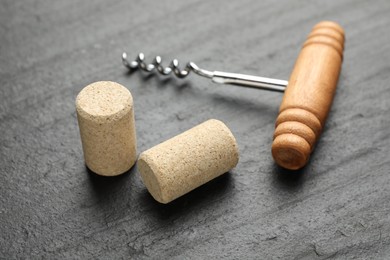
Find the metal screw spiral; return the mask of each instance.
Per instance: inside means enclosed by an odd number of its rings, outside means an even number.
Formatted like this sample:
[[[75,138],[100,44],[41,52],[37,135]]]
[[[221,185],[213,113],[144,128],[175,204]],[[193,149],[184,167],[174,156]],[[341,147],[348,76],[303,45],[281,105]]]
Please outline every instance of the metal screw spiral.
[[[129,62],[127,58],[127,54],[124,52],[122,55],[122,64],[130,70],[142,69],[143,71],[150,72],[157,70],[160,74],[164,75],[168,75],[173,72],[178,78],[184,78],[189,75],[190,71],[192,71],[199,75],[209,78],[213,78],[213,73],[209,71],[201,69],[193,62],[188,62],[184,69],[179,69],[179,62],[176,58],[172,60],[167,67],[161,66],[162,60],[161,56],[157,56],[153,59],[152,63],[148,64],[144,62],[146,56],[142,53],[139,53],[135,60]]]
[[[127,60],[127,55],[124,51],[122,55],[122,64],[131,71],[138,69],[148,72],[152,72],[156,70],[163,75],[168,75],[172,73],[179,78],[184,78],[188,76],[191,71],[197,74],[197,75],[211,79],[214,83],[225,84],[229,84],[246,87],[255,88],[280,92],[284,92],[288,82],[283,80],[267,78],[235,73],[216,71],[210,71],[199,68],[194,62],[188,62],[184,69],[179,69],[179,63],[177,59],[172,60],[168,66],[164,68],[161,64],[163,59],[159,56],[156,56],[151,64],[144,63],[145,57],[143,53],[139,53],[135,60],[131,61]]]

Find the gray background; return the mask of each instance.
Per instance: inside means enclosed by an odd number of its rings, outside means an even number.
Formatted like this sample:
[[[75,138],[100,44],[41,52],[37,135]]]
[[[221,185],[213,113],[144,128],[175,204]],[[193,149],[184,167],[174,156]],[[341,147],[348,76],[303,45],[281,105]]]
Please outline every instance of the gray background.
[[[385,259],[390,257],[390,127],[388,78],[390,70],[390,1],[248,1],[16,1],[1,2],[0,24],[0,258],[141,258],[184,259],[228,258],[243,259],[323,259],[328,258]],[[88,172],[84,165],[75,112],[75,96],[85,85],[98,80],[113,80],[126,86],[134,96],[139,153],[209,118],[216,118],[225,122],[236,136],[241,153],[240,162],[234,170],[168,205],[161,205],[153,200],[141,182],[136,167],[120,177],[104,178]],[[129,75],[120,60],[121,53],[126,50],[132,57],[142,50],[150,61],[154,55],[162,55],[165,61],[176,57],[184,63],[190,60],[207,69],[227,71],[287,79],[302,45],[312,26],[325,19],[338,21],[346,30],[346,47],[343,66],[334,103],[323,134],[307,167],[295,174],[276,167],[270,153],[274,125],[282,94],[215,84],[193,75],[183,80],[138,72]]]

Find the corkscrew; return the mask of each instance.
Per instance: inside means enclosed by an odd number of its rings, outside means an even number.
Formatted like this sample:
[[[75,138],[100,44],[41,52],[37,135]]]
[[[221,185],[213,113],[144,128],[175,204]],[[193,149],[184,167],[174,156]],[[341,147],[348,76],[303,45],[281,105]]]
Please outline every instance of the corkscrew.
[[[303,46],[294,66],[289,82],[282,80],[241,74],[207,70],[199,68],[194,62],[190,62],[181,70],[178,62],[175,58],[167,67],[162,66],[162,58],[158,56],[149,64],[145,63],[145,55],[141,52],[134,61],[129,61],[125,52],[122,56],[123,65],[131,71],[139,69],[149,72],[156,71],[163,75],[173,74],[180,78],[185,78],[192,72],[200,76],[211,79],[214,83],[228,84],[274,91],[285,92],[276,121],[272,147],[272,154],[275,161],[282,167],[293,170],[301,168],[307,163],[324,126],[335,92],[343,58],[344,42],[344,29],[335,22],[323,21],[314,26]]]
[[[179,69],[179,63],[177,59],[172,60],[166,68],[161,65],[163,59],[159,56],[156,56],[150,64],[145,63],[145,55],[140,52],[134,61],[128,61],[126,52],[122,53],[122,59],[123,65],[131,71],[138,69],[148,72],[151,72],[155,70],[162,75],[168,75],[172,73],[179,78],[184,78],[188,76],[191,71],[200,76],[211,79],[214,83],[229,84],[246,87],[256,88],[273,91],[284,92],[288,82],[283,80],[261,77],[242,74],[217,71],[211,71],[199,68],[194,62],[188,62],[184,69]]]

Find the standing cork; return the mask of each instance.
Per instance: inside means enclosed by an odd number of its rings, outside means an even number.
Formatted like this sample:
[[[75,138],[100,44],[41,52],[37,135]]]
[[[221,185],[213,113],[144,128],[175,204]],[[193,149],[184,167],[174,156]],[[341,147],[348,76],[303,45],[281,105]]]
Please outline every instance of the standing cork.
[[[118,83],[107,81],[102,81],[93,83],[84,88],[78,95],[76,99],[76,109],[85,161],[89,169],[97,174],[105,176],[114,176],[119,175],[129,170],[134,164],[136,160],[136,141],[132,95],[127,89]]]
[[[137,164],[143,181],[145,185],[153,197],[160,203],[168,203],[228,171],[237,165],[239,156],[237,143],[233,135],[226,125],[220,121],[212,119],[205,122],[150,149],[141,154]]]

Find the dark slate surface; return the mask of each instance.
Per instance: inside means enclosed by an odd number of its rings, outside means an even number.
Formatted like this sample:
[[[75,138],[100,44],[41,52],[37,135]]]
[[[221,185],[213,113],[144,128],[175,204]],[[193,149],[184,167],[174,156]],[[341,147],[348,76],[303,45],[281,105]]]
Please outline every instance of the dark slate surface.
[[[220,258],[241,259],[390,259],[390,94],[388,81],[390,69],[390,5],[389,1],[206,1],[47,1],[10,1],[1,2],[0,18],[0,258],[99,259],[127,258],[194,259]],[[144,187],[135,167],[123,176],[112,178],[103,178],[88,172],[84,165],[76,118],[74,101],[77,94],[85,85],[98,80],[114,80],[128,87],[134,96],[139,152],[147,149],[209,118],[216,118],[225,122],[236,136],[241,153],[240,162],[234,170],[168,205],[161,205],[154,201]],[[345,27],[347,39],[343,68],[337,92],[326,127],[308,166],[294,175],[275,166],[270,153],[274,123],[282,96],[278,93],[218,85],[192,75],[184,80],[151,76],[139,72],[129,75],[119,61],[123,50],[134,56],[141,50],[151,59],[153,55],[194,61],[205,68],[287,79],[304,40],[313,25],[323,19],[336,20]]]

